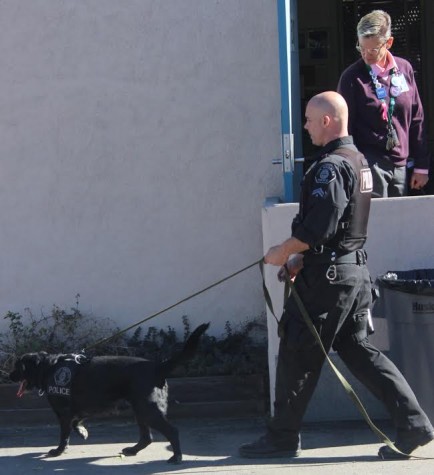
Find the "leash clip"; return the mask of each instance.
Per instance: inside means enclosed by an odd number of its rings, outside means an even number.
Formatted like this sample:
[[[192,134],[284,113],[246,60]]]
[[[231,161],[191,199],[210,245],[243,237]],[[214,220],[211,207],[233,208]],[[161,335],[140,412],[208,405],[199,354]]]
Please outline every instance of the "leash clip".
[[[337,275],[337,272],[336,267],[334,264],[329,266],[326,272],[326,277],[329,281],[333,281],[336,279]]]
[[[85,362],[86,362],[87,358],[85,354],[81,353],[79,354],[75,354],[74,356],[74,360],[76,364],[81,364]]]

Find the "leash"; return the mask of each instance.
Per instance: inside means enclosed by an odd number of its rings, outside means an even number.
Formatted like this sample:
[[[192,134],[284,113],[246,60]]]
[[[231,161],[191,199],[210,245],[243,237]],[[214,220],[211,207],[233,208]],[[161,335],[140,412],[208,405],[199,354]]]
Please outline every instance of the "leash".
[[[390,439],[374,424],[362,403],[350,384],[331,360],[311,319],[302,300],[299,295],[291,279],[288,276],[285,280],[284,299],[284,303],[292,292],[297,305],[305,322],[325,356],[327,361],[344,388],[367,423],[370,428],[379,439],[383,443],[395,452],[404,456],[422,460],[433,459],[429,457],[420,457],[404,453],[398,449]],[[278,324],[278,327],[280,322],[275,315],[268,289],[266,288],[263,270],[263,261],[260,261],[260,268],[263,280],[264,296],[268,307]]]
[[[88,347],[82,350],[82,352],[85,352],[109,341],[144,323],[164,313],[189,300],[201,294],[242,273],[258,264],[264,260],[261,259],[221,279],[199,291],[196,292],[161,310],[156,312],[136,323],[106,338],[100,340]],[[265,287],[264,279],[263,281],[263,287]]]

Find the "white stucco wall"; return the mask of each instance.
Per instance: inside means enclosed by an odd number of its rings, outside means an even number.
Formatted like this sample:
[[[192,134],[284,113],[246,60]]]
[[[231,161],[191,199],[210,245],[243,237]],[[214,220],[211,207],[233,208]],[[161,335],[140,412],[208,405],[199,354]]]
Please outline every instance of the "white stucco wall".
[[[434,196],[379,199],[372,200],[366,248],[368,255],[368,267],[374,280],[385,272],[415,269],[434,268]],[[361,417],[354,405],[341,386],[335,375],[326,362],[318,386],[305,417],[305,421],[338,420],[357,419]],[[269,199],[264,205],[262,215],[263,221],[264,253],[271,246],[278,244],[291,235],[291,222],[298,210],[298,204],[279,204]],[[346,369],[334,353],[331,358],[349,381],[367,409],[370,416],[376,418],[388,418],[384,408]],[[276,371],[276,360],[279,340],[277,336],[277,324],[271,313],[267,310],[268,326],[270,382],[270,395],[273,402]],[[276,315],[280,319],[283,303],[283,286],[278,281],[276,275],[278,269],[273,266],[265,266],[265,273],[266,284],[271,296]],[[378,315],[374,320],[375,332],[369,340],[382,351],[389,351],[389,343],[385,315]]]
[[[53,303],[69,309],[79,292],[81,311],[115,319],[120,326],[130,324],[173,303],[260,258],[262,254],[261,207],[265,197],[281,194],[280,168],[271,166],[271,160],[280,155],[280,101],[276,2],[251,0],[5,0],[0,3],[0,159],[0,316],[9,310],[21,312],[28,306],[34,313],[49,312]],[[211,333],[220,334],[226,320],[235,322],[260,315],[264,310],[259,272],[254,269],[149,323],[158,326],[180,326],[181,315],[187,314],[193,324],[212,320]]]

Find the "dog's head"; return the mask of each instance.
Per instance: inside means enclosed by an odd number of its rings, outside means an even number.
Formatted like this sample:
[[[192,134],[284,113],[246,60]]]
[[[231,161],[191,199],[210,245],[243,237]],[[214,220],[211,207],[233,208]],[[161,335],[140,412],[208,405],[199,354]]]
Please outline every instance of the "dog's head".
[[[43,371],[46,366],[47,360],[49,355],[45,352],[40,352],[36,353],[26,353],[16,360],[14,370],[10,373],[9,378],[14,382],[21,382],[17,395],[21,397],[26,389],[41,388],[43,377]]]

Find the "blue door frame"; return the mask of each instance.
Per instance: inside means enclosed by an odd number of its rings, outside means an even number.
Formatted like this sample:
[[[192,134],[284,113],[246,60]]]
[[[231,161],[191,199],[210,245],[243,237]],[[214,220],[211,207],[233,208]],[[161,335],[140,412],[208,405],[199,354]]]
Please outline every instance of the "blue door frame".
[[[301,103],[299,66],[297,0],[277,0],[278,16],[279,50],[281,97],[282,158],[282,163],[284,194],[283,198],[285,202],[291,202],[298,201],[299,193],[299,185],[302,175],[302,167],[295,164],[299,161],[294,157],[300,157],[302,153],[302,137],[300,101]]]

